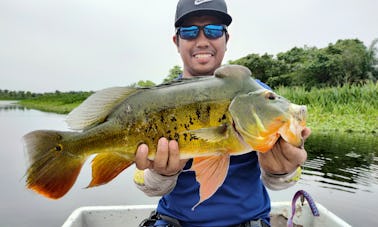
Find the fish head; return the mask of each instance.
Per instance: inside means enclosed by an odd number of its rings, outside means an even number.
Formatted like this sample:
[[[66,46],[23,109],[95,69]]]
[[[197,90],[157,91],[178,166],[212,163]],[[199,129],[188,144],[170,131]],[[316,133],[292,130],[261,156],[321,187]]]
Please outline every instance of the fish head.
[[[265,152],[271,149],[278,139],[280,137],[291,144],[298,147],[303,145],[303,139],[301,133],[306,124],[306,119],[307,111],[306,106],[293,104],[283,97],[269,90],[261,88],[261,89],[237,96],[233,99],[229,107],[229,110],[233,119],[235,129],[246,143],[250,145],[252,149],[261,152]]]

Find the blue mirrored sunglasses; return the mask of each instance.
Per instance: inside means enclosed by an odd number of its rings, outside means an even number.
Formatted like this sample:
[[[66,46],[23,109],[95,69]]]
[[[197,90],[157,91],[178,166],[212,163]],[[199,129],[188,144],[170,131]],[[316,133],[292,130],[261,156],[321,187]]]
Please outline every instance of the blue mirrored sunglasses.
[[[191,25],[193,26],[181,27],[177,28],[176,32],[180,37],[180,38],[188,40],[194,39],[198,37],[200,29],[201,30],[203,30],[206,37],[210,39],[216,39],[221,37],[226,30],[227,32],[227,26],[223,25],[208,24],[208,25],[201,26]]]

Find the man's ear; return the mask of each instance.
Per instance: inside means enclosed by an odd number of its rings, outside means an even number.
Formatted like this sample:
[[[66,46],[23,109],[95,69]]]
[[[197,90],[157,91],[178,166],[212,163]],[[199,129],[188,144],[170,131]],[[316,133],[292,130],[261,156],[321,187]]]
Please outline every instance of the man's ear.
[[[179,48],[179,37],[176,35],[174,35],[172,39],[173,39],[173,41],[177,48]]]
[[[225,34],[226,41],[224,42],[226,42],[225,49],[227,52],[227,44],[230,37],[228,33]]]

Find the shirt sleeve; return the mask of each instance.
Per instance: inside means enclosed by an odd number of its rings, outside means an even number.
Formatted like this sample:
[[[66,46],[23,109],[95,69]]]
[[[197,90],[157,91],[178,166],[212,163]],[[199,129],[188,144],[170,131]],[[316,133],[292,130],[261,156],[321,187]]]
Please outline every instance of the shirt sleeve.
[[[281,175],[271,174],[261,169],[261,177],[263,182],[266,187],[272,190],[282,190],[290,187],[294,185],[299,181],[301,174],[302,170],[299,166],[296,170],[291,173]]]
[[[180,172],[172,176],[164,176],[157,173],[152,170],[148,169],[144,170],[140,170],[136,169],[134,176],[134,183],[136,184],[137,188],[144,192],[146,195],[151,196],[161,196],[166,194],[172,191],[175,186]]]

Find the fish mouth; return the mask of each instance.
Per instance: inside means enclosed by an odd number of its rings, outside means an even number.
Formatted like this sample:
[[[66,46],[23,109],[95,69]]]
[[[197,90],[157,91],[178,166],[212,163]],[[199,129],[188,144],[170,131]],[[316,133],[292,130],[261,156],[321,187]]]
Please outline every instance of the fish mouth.
[[[289,106],[289,111],[291,115],[291,116],[284,126],[280,128],[279,133],[283,139],[294,146],[302,148],[304,145],[304,141],[302,136],[302,132],[306,125],[307,111],[307,107],[303,105],[299,105],[293,104]]]
[[[304,105],[300,105],[292,104],[291,106],[290,104],[289,110],[297,121],[301,123],[301,124],[306,121],[307,115],[307,107]]]

